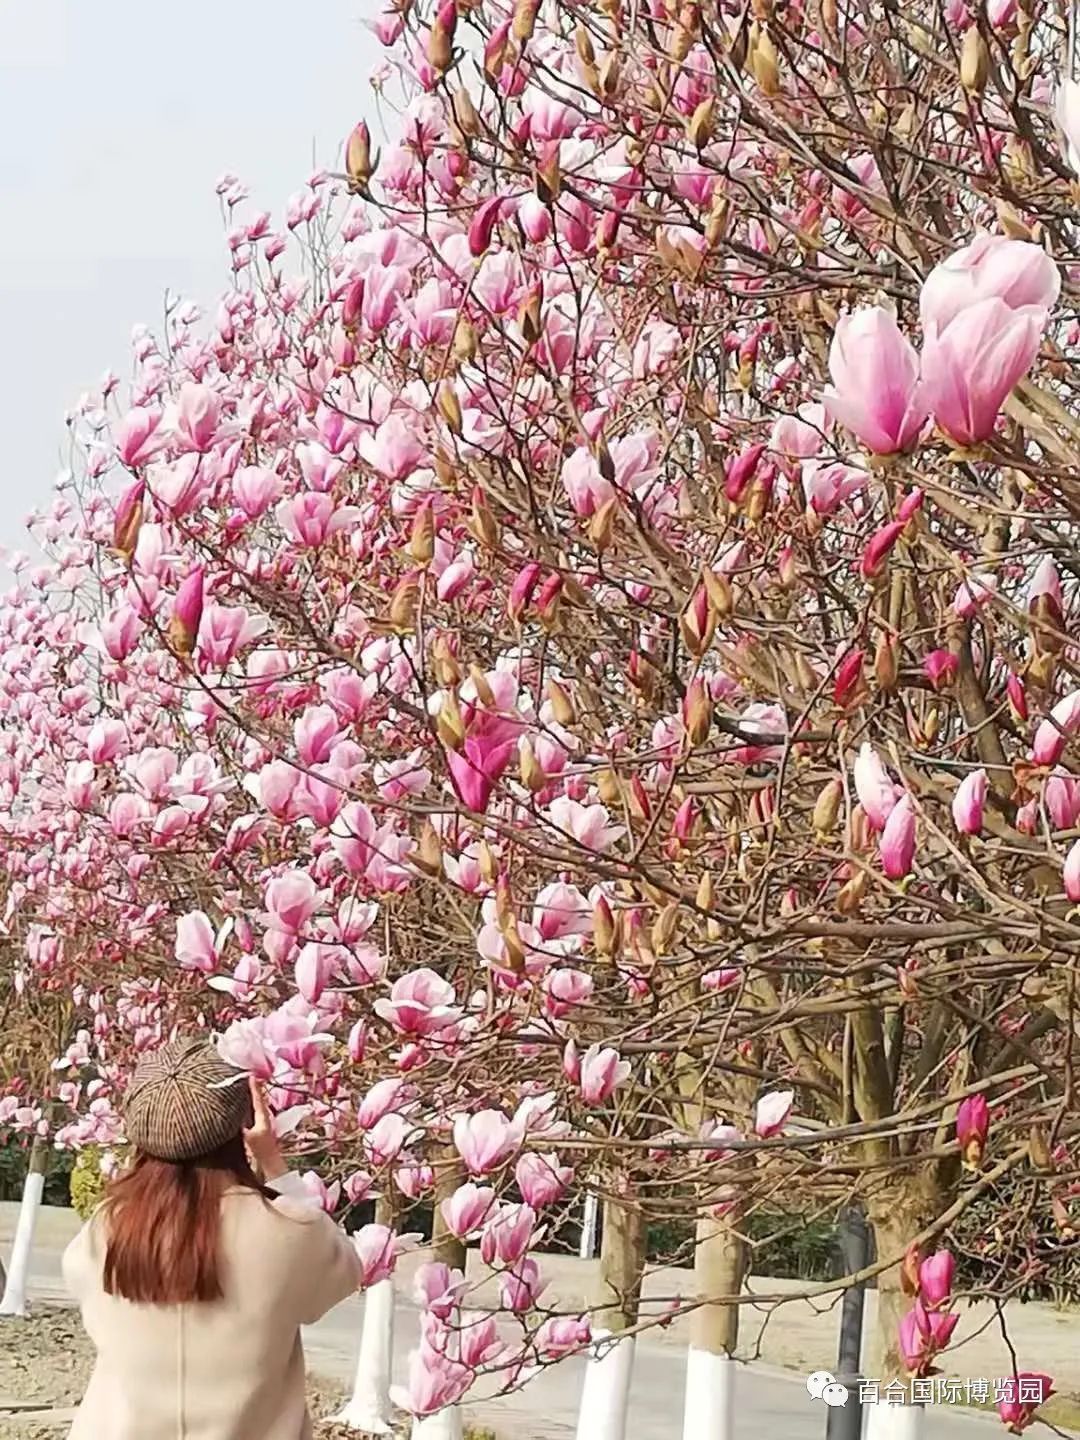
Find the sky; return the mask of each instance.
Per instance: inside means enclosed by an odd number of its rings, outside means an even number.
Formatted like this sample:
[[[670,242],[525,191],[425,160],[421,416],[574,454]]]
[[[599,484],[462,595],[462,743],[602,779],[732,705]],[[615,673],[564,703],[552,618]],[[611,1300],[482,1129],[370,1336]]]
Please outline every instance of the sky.
[[[4,472],[0,487],[0,547],[29,549],[23,523],[31,508],[44,503],[65,460],[63,414],[109,369],[127,378],[131,329],[139,321],[158,329],[166,290],[210,306],[227,286],[227,254],[215,180],[229,170],[251,187],[250,214],[265,208],[279,219],[287,199],[317,164],[335,165],[343,138],[360,117],[374,118],[369,77],[384,52],[364,25],[375,0],[185,0],[183,7],[149,3],[145,0],[0,0],[0,429]]]

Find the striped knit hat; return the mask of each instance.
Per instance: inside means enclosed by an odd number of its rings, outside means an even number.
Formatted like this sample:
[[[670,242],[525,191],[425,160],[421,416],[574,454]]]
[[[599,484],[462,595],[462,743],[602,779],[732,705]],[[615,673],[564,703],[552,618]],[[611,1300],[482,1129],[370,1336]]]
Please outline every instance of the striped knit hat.
[[[238,1135],[250,1118],[250,1093],[241,1073],[226,1063],[204,1038],[188,1038],[173,1041],[141,1056],[125,1099],[125,1128],[129,1142],[148,1156],[169,1161],[183,1161],[207,1155]]]

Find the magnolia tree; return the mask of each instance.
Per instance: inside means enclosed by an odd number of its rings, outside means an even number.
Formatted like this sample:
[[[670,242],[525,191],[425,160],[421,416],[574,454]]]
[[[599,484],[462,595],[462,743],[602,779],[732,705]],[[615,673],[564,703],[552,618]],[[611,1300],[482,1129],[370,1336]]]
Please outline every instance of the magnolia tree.
[[[754,1214],[866,1208],[877,1259],[817,1293],[877,1279],[879,1324],[868,1372],[884,1379],[931,1374],[958,1318],[949,1232],[973,1212],[987,1215],[979,1292],[1000,1301],[1040,1280],[1016,1217],[1038,1215],[1070,1235],[1077,1171],[1070,1105],[1080,878],[1077,655],[1070,641],[1077,544],[1073,172],[1080,132],[1060,18],[1047,8],[777,6],[447,4],[388,11],[374,26],[389,55],[375,82],[398,113],[380,155],[363,124],[347,139],[342,174],[313,174],[276,231],[230,176],[220,182],[234,281],[211,318],[177,304],[160,336],[137,331],[130,389],[110,377],[71,417],[73,476],[33,528],[50,562],[23,565],[3,610],[2,826],[22,993],[75,1001],[54,1092],[0,1102],[7,1123],[37,1126],[45,1099],[60,1102],[59,1144],[114,1144],[131,1056],[180,1025],[212,1029],[225,1056],[268,1082],[282,1133],[329,1160],[311,1188],[329,1208],[378,1195],[379,1218],[357,1238],[380,1319],[348,1420],[385,1427],[390,1278],[409,1202],[434,1201],[436,1258],[418,1272],[423,1334],[399,1399],[427,1433],[453,1433],[457,1403],[476,1382],[503,1389],[590,1345],[580,1433],[621,1440],[637,1330],[692,1311],[686,1433],[731,1432],[731,1367]],[[537,1245],[586,1193],[603,1197],[601,1292],[580,1312],[549,1301]],[[652,1309],[640,1300],[648,1222],[675,1215],[693,1231],[694,1292]],[[1051,1379],[1017,1369],[999,1407],[1014,1432],[1030,1423]],[[479,1303],[462,1244],[477,1237],[499,1297]],[[872,1409],[872,1435],[914,1434],[913,1406]]]

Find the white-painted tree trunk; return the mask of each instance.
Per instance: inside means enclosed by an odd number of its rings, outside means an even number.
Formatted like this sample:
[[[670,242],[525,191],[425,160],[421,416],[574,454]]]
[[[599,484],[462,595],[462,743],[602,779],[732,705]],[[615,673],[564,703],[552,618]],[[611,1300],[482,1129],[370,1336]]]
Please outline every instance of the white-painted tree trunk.
[[[28,1287],[34,1235],[44,1189],[44,1147],[39,1151],[36,1143],[24,1184],[18,1220],[3,1295],[0,1301],[0,1315],[24,1317],[28,1314]]]
[[[735,1432],[734,1405],[736,1363],[729,1354],[709,1352],[691,1345],[688,1349],[684,1409],[683,1440],[733,1440]]]
[[[865,1418],[864,1440],[922,1440],[925,1433],[925,1411],[923,1405],[888,1405],[884,1401],[872,1402],[867,1401],[862,1404]]]
[[[625,1440],[626,1426],[636,1341],[633,1335],[622,1340],[606,1331],[596,1331],[593,1336],[597,1342],[589,1351],[581,1397],[576,1435],[577,1440]]]
[[[687,1360],[683,1432],[684,1440],[734,1440],[736,1367],[733,1358],[738,1342],[739,1307],[735,1304],[700,1303],[691,1315],[691,1334]],[[746,1247],[738,1229],[738,1214],[731,1212],[719,1217],[705,1213],[698,1219],[694,1260],[695,1298],[707,1302],[733,1298],[741,1292],[746,1264]]]
[[[395,1298],[393,1281],[388,1278],[377,1282],[365,1292],[365,1304],[358,1359],[352,1396],[344,1408],[335,1418],[335,1423],[375,1435],[386,1435],[392,1432],[392,1410],[389,1393],[391,1384]]]
[[[580,1240],[579,1255],[582,1260],[591,1260],[596,1252],[596,1247],[598,1212],[598,1198],[594,1192],[588,1191],[585,1196],[583,1207],[583,1216]]]
[[[449,1406],[443,1410],[423,1418],[414,1418],[411,1431],[411,1440],[462,1440],[463,1434],[462,1412],[460,1406]]]
[[[577,1440],[624,1440],[636,1344],[634,1335],[619,1337],[637,1323],[645,1258],[645,1222],[628,1182],[619,1183],[620,1196],[608,1196],[604,1202],[599,1285],[600,1305],[595,1313],[593,1344],[589,1346],[578,1417]]]

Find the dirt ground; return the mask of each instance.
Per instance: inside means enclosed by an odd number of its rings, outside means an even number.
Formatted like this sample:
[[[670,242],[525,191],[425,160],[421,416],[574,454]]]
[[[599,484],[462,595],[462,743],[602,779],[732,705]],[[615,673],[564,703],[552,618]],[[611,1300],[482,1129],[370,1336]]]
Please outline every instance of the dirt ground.
[[[0,1440],[64,1440],[71,1425],[72,1411],[83,1393],[91,1369],[92,1349],[82,1329],[77,1312],[61,1306],[39,1306],[28,1320],[0,1319]],[[343,1402],[343,1392],[333,1382],[311,1381],[309,1404],[315,1418],[332,1415]],[[316,1425],[318,1440],[330,1440],[351,1433],[326,1422]],[[22,1408],[16,1413],[4,1413],[17,1403]]]

